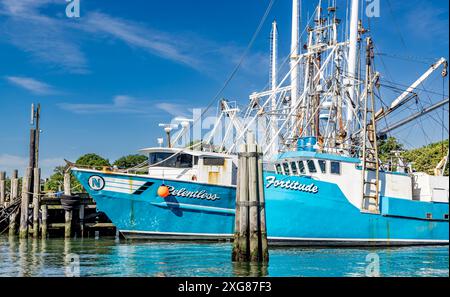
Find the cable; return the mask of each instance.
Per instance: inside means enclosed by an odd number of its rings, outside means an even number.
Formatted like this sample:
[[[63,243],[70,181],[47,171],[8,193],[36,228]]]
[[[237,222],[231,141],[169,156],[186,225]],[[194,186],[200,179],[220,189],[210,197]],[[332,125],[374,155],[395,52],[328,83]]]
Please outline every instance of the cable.
[[[240,68],[249,51],[253,45],[263,26],[276,0],[271,0],[259,24],[248,45],[236,66],[233,70],[230,75],[221,88],[216,94],[208,105],[198,118],[193,121],[190,125],[191,127],[201,119],[206,113],[216,102],[219,97],[229,84],[236,74]]]

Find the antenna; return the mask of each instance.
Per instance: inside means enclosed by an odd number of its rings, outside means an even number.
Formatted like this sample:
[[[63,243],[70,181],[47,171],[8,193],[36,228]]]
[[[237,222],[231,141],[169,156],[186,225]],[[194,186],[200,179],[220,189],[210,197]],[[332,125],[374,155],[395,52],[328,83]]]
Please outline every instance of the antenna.
[[[299,65],[295,62],[298,58],[299,52],[299,0],[293,0],[292,15],[291,52],[291,72],[290,76],[291,80],[291,107],[293,108],[297,105],[298,91],[299,69]]]
[[[167,141],[169,149],[170,148],[172,147],[171,142],[170,134],[172,130],[178,128],[178,124],[167,124],[161,123],[157,126],[162,127],[163,127],[165,132],[166,132],[167,136]]]
[[[30,122],[30,125],[34,125],[35,114],[35,110],[34,103],[32,103],[31,106]]]

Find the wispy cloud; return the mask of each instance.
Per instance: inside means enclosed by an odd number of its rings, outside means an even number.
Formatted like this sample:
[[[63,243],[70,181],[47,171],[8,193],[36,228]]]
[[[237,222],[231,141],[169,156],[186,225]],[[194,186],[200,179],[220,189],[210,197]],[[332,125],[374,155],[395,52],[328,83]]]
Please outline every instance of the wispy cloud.
[[[177,117],[187,117],[189,110],[185,107],[187,106],[182,104],[168,103],[164,102],[162,103],[157,103],[155,106],[159,109],[166,112],[171,115]]]
[[[193,44],[187,42],[178,36],[174,36],[164,32],[159,32],[131,21],[119,18],[115,18],[103,13],[96,12],[88,14],[83,25],[84,30],[96,33],[105,34],[118,39],[133,47],[139,48],[153,54],[176,62],[185,64],[193,68],[198,68],[200,65],[200,59],[194,55]]]
[[[27,90],[35,94],[40,95],[48,95],[55,94],[56,92],[54,88],[48,84],[37,80],[33,78],[29,77],[8,76],[4,78],[11,83],[22,88]]]
[[[449,26],[449,22],[448,9],[441,6],[436,6],[437,2],[420,0],[414,2],[407,6],[407,9],[404,18],[409,31],[415,38],[419,38],[422,40],[434,40],[439,39],[439,42],[446,42],[448,45],[448,39],[443,36],[448,36]]]
[[[0,3],[0,16],[5,16],[5,21],[0,24],[0,30],[5,40],[25,52],[29,53],[32,57],[34,62],[44,62],[53,67],[67,71],[71,73],[87,73],[87,59],[77,43],[73,37],[73,29],[69,21],[49,17],[41,13],[40,10],[51,5],[57,5],[63,7],[65,1],[47,0],[2,0]]]
[[[149,116],[162,115],[161,111],[173,116],[185,116],[189,115],[189,110],[184,104],[180,103],[155,102],[155,100],[145,100],[139,99],[126,95],[116,95],[110,103],[61,103],[57,105],[64,110],[76,114],[123,114],[134,115]]]
[[[114,17],[102,12],[88,12],[75,22],[67,19],[63,16],[55,17],[50,17],[43,12],[45,8],[56,6],[63,11],[65,2],[60,0],[0,0],[0,16],[5,16],[5,21],[0,22],[0,33],[4,35],[5,40],[33,57],[33,61],[44,62],[56,68],[62,69],[72,73],[89,73],[88,57],[82,50],[80,43],[84,40],[93,37],[97,40],[116,39],[131,47],[142,51],[148,54],[160,57],[210,75],[223,74],[224,70],[230,69],[236,64],[245,48],[231,43],[220,43],[203,38],[191,32],[166,32],[153,29],[145,24],[118,17]],[[242,71],[252,74],[261,74],[261,62],[265,62],[261,55],[257,53],[249,55],[242,67]]]
[[[92,114],[109,113],[113,113],[140,114],[145,113],[145,106],[143,106],[143,102],[141,102],[132,97],[125,95],[118,95],[113,98],[112,103],[60,103],[59,106],[61,109],[77,114]]]

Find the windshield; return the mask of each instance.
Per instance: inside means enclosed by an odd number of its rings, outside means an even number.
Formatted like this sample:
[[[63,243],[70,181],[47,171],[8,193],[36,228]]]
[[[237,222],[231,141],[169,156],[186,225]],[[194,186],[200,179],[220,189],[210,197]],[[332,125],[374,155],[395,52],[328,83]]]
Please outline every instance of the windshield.
[[[158,164],[155,166],[160,167],[183,168],[192,168],[193,164],[193,159],[192,155],[186,154],[179,154],[173,157],[174,153],[159,152],[149,153],[149,164],[152,165]]]

